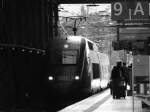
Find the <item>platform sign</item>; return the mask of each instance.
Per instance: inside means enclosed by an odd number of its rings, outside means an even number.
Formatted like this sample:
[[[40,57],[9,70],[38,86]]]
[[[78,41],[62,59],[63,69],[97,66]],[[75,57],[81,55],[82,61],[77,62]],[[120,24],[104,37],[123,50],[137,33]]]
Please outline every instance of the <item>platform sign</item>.
[[[150,37],[150,28],[146,27],[130,27],[126,28],[120,28],[119,31],[120,40],[144,40],[148,38],[146,37]]]
[[[148,1],[142,1],[144,2],[140,1],[142,2],[138,1],[131,2],[127,1],[129,2],[115,2],[111,3],[111,16],[112,20],[150,20],[150,2]]]
[[[150,63],[150,56],[146,55],[136,55],[133,57],[133,61],[134,65],[133,63],[134,67],[134,71],[132,72],[134,72],[134,76],[149,76],[150,74],[149,75]]]
[[[111,5],[111,19],[114,20],[124,20],[122,19],[128,18],[128,13],[126,13],[127,9],[126,4],[125,2],[113,2]]]

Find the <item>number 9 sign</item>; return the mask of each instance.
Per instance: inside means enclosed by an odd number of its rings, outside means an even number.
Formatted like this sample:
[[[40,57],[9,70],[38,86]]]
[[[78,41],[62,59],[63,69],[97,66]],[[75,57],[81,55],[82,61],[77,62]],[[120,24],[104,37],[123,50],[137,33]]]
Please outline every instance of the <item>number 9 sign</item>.
[[[129,12],[125,10],[125,8],[126,4],[123,2],[113,2],[111,5],[111,16],[112,20],[119,20],[124,19],[129,15],[127,13]],[[125,13],[125,11],[126,11],[126,12]]]
[[[113,7],[114,11],[114,15],[119,16],[122,14],[122,4],[120,2],[116,2]]]

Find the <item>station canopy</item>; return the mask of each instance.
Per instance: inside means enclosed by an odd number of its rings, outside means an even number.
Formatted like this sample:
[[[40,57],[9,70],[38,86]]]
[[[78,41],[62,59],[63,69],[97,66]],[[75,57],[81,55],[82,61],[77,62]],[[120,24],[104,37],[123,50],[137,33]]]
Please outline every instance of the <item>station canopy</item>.
[[[119,2],[126,2],[130,1],[128,2],[135,1],[144,1],[142,0],[57,0],[58,3],[63,4],[64,2],[64,4],[68,3],[66,4],[70,3],[72,4],[75,3],[106,3]]]
[[[120,40],[143,40],[150,36],[150,9],[150,1],[148,0],[57,0],[57,3],[60,4],[93,4],[91,3],[96,4],[111,4],[111,19],[112,21],[116,21],[120,24],[118,25],[112,25],[115,27],[119,27],[119,36]]]

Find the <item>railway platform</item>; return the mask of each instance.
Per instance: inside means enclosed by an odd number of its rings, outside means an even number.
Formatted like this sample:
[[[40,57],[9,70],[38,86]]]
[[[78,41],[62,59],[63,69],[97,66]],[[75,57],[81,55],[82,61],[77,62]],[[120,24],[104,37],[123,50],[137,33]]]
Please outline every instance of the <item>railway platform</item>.
[[[58,112],[150,112],[150,110],[147,108],[142,108],[142,103],[140,99],[136,97],[128,96],[124,99],[113,99],[111,95],[110,94],[110,90],[108,89],[101,93],[94,95],[83,100],[78,102],[63,109]]]

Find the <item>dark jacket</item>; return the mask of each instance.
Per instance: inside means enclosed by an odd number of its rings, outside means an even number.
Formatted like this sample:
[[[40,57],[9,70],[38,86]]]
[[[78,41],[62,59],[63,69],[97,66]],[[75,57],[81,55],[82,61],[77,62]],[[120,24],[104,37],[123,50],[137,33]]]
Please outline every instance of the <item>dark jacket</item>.
[[[112,69],[111,76],[111,80],[113,80],[121,78],[122,74],[122,68],[117,66],[116,66]]]

